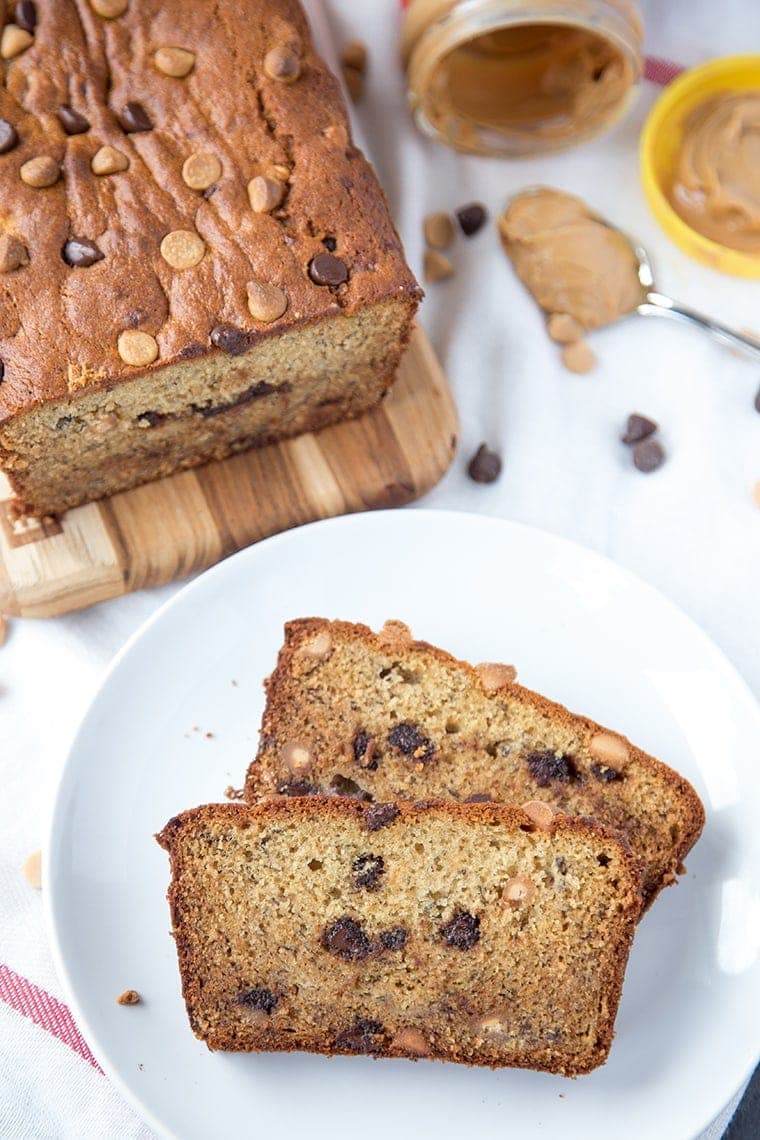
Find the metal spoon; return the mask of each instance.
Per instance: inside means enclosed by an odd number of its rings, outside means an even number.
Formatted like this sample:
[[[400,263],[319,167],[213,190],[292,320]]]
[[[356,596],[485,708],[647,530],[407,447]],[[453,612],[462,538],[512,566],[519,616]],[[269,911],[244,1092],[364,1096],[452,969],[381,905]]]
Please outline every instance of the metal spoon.
[[[642,299],[635,310],[639,315],[668,317],[698,327],[721,343],[736,349],[760,362],[760,340],[734,330],[678,302],[654,289],[654,277],[648,254],[643,247],[629,239],[638,263],[638,276],[643,290]]]

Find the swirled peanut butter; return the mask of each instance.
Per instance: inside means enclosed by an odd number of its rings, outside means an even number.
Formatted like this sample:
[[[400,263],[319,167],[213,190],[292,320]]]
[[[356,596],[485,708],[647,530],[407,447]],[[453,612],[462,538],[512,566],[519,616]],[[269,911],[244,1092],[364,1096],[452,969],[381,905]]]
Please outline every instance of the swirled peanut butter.
[[[696,231],[726,247],[749,253],[760,253],[760,90],[720,93],[694,109],[684,122],[683,138],[668,199],[680,217]]]
[[[577,197],[549,188],[536,188],[513,197],[498,222],[502,243],[519,277],[549,318],[549,330],[559,327],[558,341],[572,341],[571,330],[576,327],[578,335],[607,324],[632,311],[641,300],[642,289],[638,276],[638,261],[625,235],[607,225]],[[560,314],[573,320],[557,321]]]

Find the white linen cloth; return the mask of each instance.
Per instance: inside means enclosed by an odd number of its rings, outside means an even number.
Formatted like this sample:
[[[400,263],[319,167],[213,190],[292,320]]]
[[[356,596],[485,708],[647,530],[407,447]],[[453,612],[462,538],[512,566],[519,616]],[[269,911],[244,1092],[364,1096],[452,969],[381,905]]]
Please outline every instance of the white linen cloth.
[[[458,271],[453,279],[430,287],[421,317],[450,377],[462,417],[461,450],[449,474],[421,505],[481,512],[522,521],[569,537],[612,557],[661,589],[697,621],[724,650],[760,696],[760,607],[757,603],[760,515],[750,493],[760,474],[760,418],[752,406],[760,371],[693,331],[668,322],[634,318],[591,338],[600,361],[594,373],[580,378],[565,371],[544,332],[543,320],[512,274],[491,225],[469,241],[460,238],[452,255]],[[669,242],[649,212],[640,187],[637,148],[640,126],[659,90],[645,82],[634,110],[603,139],[556,157],[508,162],[459,156],[421,138],[408,123],[396,50],[399,0],[328,0],[339,41],[358,36],[371,46],[367,96],[357,111],[415,271],[421,271],[423,214],[478,199],[495,214],[511,193],[539,181],[578,193],[611,219],[637,235],[653,254],[660,289],[738,327],[760,328],[760,283],[728,278],[696,265]],[[69,741],[110,659],[142,621],[180,587],[173,585],[120,599],[59,620],[12,622],[0,669],[0,963],[65,1001],[48,953],[39,894],[27,886],[20,871],[26,855],[43,844],[52,796]],[[14,1140],[38,1138],[146,1139],[152,1135],[97,1069],[28,1018],[0,1001],[0,1136]],[[648,52],[687,64],[760,46],[760,7],[755,0],[649,0],[645,4]],[[618,438],[625,418],[636,410],[659,420],[669,462],[651,476],[638,473]],[[483,439],[504,453],[501,481],[484,488],[465,476],[468,458]],[[730,1108],[703,1134],[710,1140],[722,1135],[730,1115]]]

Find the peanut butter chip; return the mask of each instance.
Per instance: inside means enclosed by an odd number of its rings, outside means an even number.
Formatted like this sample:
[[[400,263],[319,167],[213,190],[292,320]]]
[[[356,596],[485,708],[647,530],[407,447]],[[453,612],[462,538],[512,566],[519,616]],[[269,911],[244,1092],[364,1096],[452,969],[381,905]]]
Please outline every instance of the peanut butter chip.
[[[188,50],[176,47],[166,47],[157,50],[154,57],[155,64],[160,71],[170,77],[182,78],[188,75],[193,68],[195,60],[195,54]]]
[[[49,156],[39,156],[29,160],[22,165],[19,172],[22,180],[28,185],[35,188],[46,188],[54,185],[60,177],[61,171],[57,162]]]
[[[135,990],[131,989],[127,989],[120,994],[116,999],[116,1003],[120,1005],[135,1005],[141,1002],[140,994]]]
[[[566,368],[576,373],[585,374],[592,370],[596,363],[596,357],[586,341],[582,339],[565,346],[562,353],[562,361]]]
[[[34,37],[30,32],[13,24],[7,24],[3,29],[0,39],[0,57],[7,60],[14,58],[29,48],[34,42]]]
[[[542,829],[549,829],[555,814],[553,807],[544,801],[534,800],[526,803],[522,805],[522,810],[533,822],[537,826]]]
[[[264,65],[264,71],[269,78],[284,83],[293,83],[298,79],[301,73],[301,62],[296,52],[287,44],[273,47],[265,56]]]
[[[503,898],[510,904],[516,907],[530,903],[536,892],[536,887],[532,880],[524,876],[516,876],[507,882],[503,892]]]
[[[106,145],[100,148],[93,157],[91,161],[91,169],[95,175],[108,175],[126,170],[129,166],[129,160],[125,154],[110,145]]]
[[[361,41],[355,40],[347,43],[342,47],[340,56],[341,62],[344,66],[352,67],[361,72],[365,71],[367,64],[368,53],[366,45]]]
[[[90,0],[91,6],[95,13],[107,19],[112,19],[121,16],[127,9],[129,0]]]
[[[423,273],[426,283],[434,283],[452,276],[454,272],[454,267],[450,260],[441,253],[433,249],[427,249],[424,254]]]
[[[4,234],[0,238],[0,273],[4,274],[12,272],[29,263],[28,251],[22,242],[15,236]]]
[[[296,775],[305,774],[312,766],[313,760],[310,748],[296,742],[290,742],[283,745],[280,754],[283,765],[291,774]]]
[[[514,666],[494,663],[484,663],[477,666],[476,670],[485,693],[491,695],[501,689],[515,682],[517,676],[517,672]]]
[[[585,331],[583,327],[577,319],[566,313],[554,313],[548,318],[547,329],[549,335],[555,342],[563,344],[571,344],[583,339]]]
[[[435,249],[447,249],[452,245],[455,235],[454,224],[450,214],[440,211],[426,215],[423,225],[425,240],[427,244]]]
[[[380,642],[389,645],[407,645],[412,643],[412,634],[410,628],[402,621],[393,619],[389,619],[384,624],[382,628],[377,635]]]
[[[412,1028],[405,1028],[396,1033],[392,1040],[392,1047],[399,1050],[420,1056],[424,1056],[430,1054],[430,1043],[419,1030]]]
[[[255,319],[264,323],[271,323],[283,315],[288,306],[288,297],[279,287],[264,282],[252,281],[247,284],[248,306],[250,313]]]
[[[629,758],[629,750],[626,744],[621,738],[609,733],[602,732],[594,734],[589,743],[589,752],[593,759],[605,765],[615,768],[625,765]]]
[[[312,638],[301,646],[299,652],[303,655],[310,658],[321,661],[325,660],[330,656],[333,646],[333,641],[329,630],[322,630]]]
[[[205,244],[199,235],[193,231],[183,230],[169,232],[163,239],[160,246],[160,252],[165,261],[173,268],[177,270],[183,270],[196,266],[203,258],[205,251]]]
[[[208,153],[196,153],[189,156],[185,161],[182,168],[182,176],[184,183],[192,189],[202,191],[207,189],[221,177],[222,171],[221,163],[215,155]]]
[[[41,889],[41,852],[38,850],[29,855],[25,861],[23,867],[23,874],[28,884],[35,889]]]
[[[352,102],[357,103],[363,98],[365,82],[363,73],[354,67],[343,64],[341,70],[345,85]]]
[[[154,337],[147,333],[135,330],[125,330],[118,337],[118,351],[121,358],[128,365],[139,367],[145,367],[154,362],[158,356],[158,345]]]
[[[256,176],[248,184],[248,194],[251,207],[256,213],[268,213],[277,207],[282,201],[284,194],[284,187],[280,181],[262,176]]]

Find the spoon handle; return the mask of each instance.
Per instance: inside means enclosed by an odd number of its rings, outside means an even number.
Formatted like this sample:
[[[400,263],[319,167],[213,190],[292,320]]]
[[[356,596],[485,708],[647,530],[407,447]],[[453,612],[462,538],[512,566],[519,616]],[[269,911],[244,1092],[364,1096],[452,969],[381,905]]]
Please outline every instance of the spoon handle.
[[[721,343],[737,349],[756,360],[760,361],[760,339],[739,332],[711,319],[706,316],[676,302],[672,299],[657,292],[649,291],[636,310],[640,315],[651,315],[668,317],[697,326]]]

